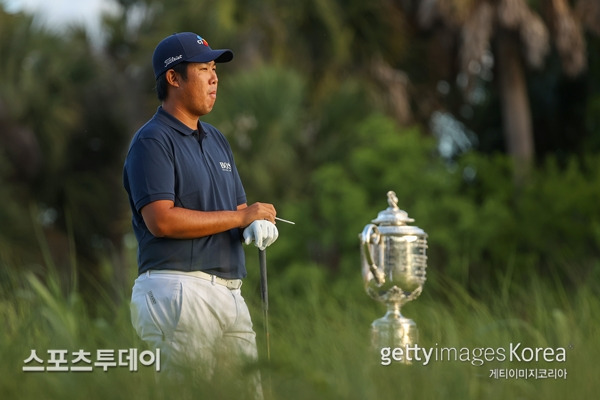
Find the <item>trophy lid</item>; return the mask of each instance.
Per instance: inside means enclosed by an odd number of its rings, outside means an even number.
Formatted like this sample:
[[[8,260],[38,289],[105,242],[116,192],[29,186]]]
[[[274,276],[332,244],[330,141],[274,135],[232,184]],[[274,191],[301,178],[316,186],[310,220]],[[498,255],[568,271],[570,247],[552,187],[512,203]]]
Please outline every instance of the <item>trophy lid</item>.
[[[398,204],[397,206],[398,199],[394,191],[388,191],[387,194],[389,207],[385,210],[379,212],[377,218],[371,221],[372,223],[383,226],[390,225],[405,225],[408,223],[414,222],[414,219],[408,217],[408,213],[403,210],[399,209]]]

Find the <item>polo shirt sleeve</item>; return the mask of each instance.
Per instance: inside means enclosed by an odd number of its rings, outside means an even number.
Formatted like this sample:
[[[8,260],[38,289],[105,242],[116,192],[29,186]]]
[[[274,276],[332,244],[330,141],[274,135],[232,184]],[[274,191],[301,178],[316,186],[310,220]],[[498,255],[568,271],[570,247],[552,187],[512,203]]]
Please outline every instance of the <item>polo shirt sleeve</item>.
[[[164,144],[153,138],[139,138],[131,147],[128,155],[126,168],[130,190],[131,199],[138,213],[146,205],[154,201],[163,200],[175,200],[174,185],[175,185],[173,155]]]

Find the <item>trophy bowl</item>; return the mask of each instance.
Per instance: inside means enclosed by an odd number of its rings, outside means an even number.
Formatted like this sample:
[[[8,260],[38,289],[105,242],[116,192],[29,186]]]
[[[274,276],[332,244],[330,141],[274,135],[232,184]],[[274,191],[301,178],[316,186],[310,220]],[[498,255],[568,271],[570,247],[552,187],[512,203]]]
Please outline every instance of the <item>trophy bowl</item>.
[[[415,299],[420,293],[426,279],[426,234],[419,228],[407,226],[401,226],[390,229],[378,228],[370,223],[367,227],[367,231],[373,231],[372,237],[380,239],[374,243],[370,243],[369,247],[362,247],[365,254],[364,259],[368,259],[367,251],[374,262],[373,264],[365,263],[363,267],[363,272],[367,293],[376,300],[384,302],[393,301],[399,301],[403,303]]]

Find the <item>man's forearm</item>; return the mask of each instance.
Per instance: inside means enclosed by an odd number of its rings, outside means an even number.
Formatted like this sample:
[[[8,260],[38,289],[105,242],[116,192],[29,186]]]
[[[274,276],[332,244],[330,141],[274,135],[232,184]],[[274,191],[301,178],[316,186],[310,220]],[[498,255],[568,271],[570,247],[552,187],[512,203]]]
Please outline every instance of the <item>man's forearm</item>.
[[[244,223],[244,219],[240,210],[244,208],[240,206],[237,211],[199,211],[173,206],[171,202],[159,202],[151,203],[143,208],[141,212],[147,227],[154,236],[161,237],[179,239],[189,239],[206,236],[223,232],[235,228],[242,227]]]

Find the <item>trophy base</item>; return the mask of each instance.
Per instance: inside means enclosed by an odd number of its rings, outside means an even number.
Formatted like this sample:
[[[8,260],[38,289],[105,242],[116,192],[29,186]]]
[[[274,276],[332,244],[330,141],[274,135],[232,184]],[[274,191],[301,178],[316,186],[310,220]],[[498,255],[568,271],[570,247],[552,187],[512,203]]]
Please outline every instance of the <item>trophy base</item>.
[[[416,323],[411,319],[403,317],[399,310],[399,305],[389,305],[388,310],[385,316],[374,321],[371,326],[371,332],[372,346],[379,351],[383,348],[404,348],[416,345],[418,341],[418,331]],[[404,360],[403,364],[410,364],[410,361]]]

